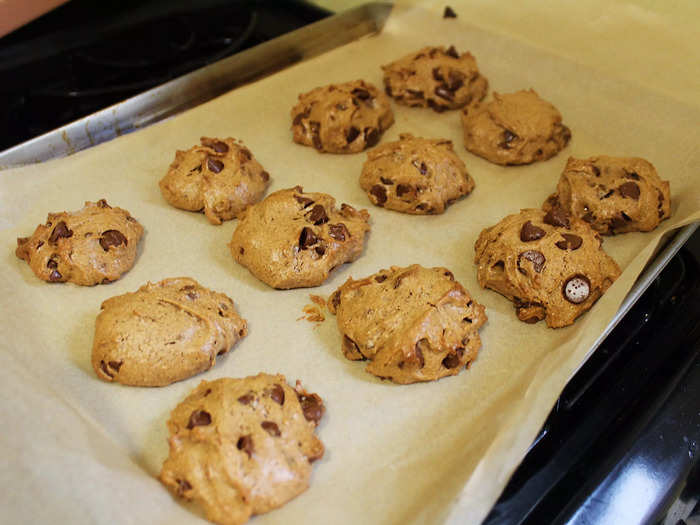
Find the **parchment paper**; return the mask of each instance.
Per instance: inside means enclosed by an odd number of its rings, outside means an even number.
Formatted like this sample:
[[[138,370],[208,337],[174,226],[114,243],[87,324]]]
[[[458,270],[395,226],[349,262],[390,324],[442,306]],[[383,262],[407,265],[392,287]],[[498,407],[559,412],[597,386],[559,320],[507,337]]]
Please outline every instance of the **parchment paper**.
[[[297,378],[324,398],[328,411],[317,432],[328,450],[316,465],[309,490],[279,510],[253,518],[252,523],[477,523],[485,517],[541,426],[554,401],[612,317],[664,233],[700,217],[698,108],[469,24],[467,19],[442,20],[442,3],[427,10],[415,8],[395,12],[381,35],[357,42],[240,89],[162,123],[61,160],[0,172],[1,320],[0,355],[0,414],[3,420],[0,504],[6,523],[194,523],[201,519],[195,510],[177,503],[155,479],[167,454],[165,422],[171,409],[201,380],[281,371],[291,383]],[[322,84],[362,78],[381,86],[380,66],[426,44],[453,44],[474,54],[492,89],[503,92],[532,87],[558,107],[574,136],[570,146],[551,160],[524,167],[497,167],[464,151],[458,112],[437,113],[394,105],[396,122],[381,141],[395,140],[401,132],[452,139],[476,182],[476,190],[439,216],[409,216],[373,207],[357,182],[365,155],[324,155],[291,142],[289,111],[300,93]],[[538,207],[555,186],[567,157],[600,154],[645,156],[671,184],[673,217],[651,234],[634,233],[605,239],[604,246],[625,271],[593,309],[569,328],[554,330],[518,322],[509,301],[476,285],[473,246],[479,231],[523,207]],[[203,135],[241,138],[272,175],[271,191],[300,184],[307,190],[328,192],[342,202],[370,209],[372,228],[363,257],[340,268],[320,288],[280,291],[269,289],[231,259],[227,246],[237,221],[212,227],[203,216],[169,207],[156,186],[178,149],[187,149]],[[350,276],[360,278],[387,266],[412,264],[447,267],[486,309],[489,320],[481,332],[483,345],[476,363],[457,376],[430,383],[398,386],[365,374],[362,363],[347,361],[340,352],[340,338],[332,315],[319,328],[299,319],[311,293],[327,296]],[[167,387],[150,389],[107,384],[96,378],[89,364],[94,325],[101,301],[166,277],[186,275],[232,297],[249,324],[250,334],[211,371]],[[15,237],[29,235],[49,211],[72,210],[100,197],[129,210],[147,229],[135,267],[114,284],[90,288],[42,283],[14,253]]]

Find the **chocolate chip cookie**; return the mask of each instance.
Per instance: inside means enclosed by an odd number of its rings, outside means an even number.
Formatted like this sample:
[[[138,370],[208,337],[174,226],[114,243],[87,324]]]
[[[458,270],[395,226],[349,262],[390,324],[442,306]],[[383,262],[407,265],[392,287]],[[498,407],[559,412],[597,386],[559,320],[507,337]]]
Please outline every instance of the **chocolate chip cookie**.
[[[86,202],[83,209],[71,212],[49,213],[46,223],[38,226],[31,237],[17,239],[16,255],[27,262],[37,277],[48,282],[72,282],[79,285],[90,286],[97,284],[105,284],[116,280],[133,266],[137,255],[137,247],[143,233],[143,227],[124,209],[112,207],[102,198],[97,203]]]
[[[375,205],[410,214],[439,214],[444,212],[447,206],[460,197],[468,194],[474,189],[474,181],[469,175],[463,162],[454,152],[451,140],[416,138],[409,134],[402,134],[399,141],[384,144],[368,152],[368,159],[364,164],[360,180],[360,184]]]
[[[544,203],[543,208],[546,212],[554,206],[560,206],[573,215],[587,222],[598,232],[604,235],[637,231],[647,232],[656,228],[661,221],[670,217],[670,182],[661,180],[652,164],[642,158],[628,158],[601,156],[585,159],[569,158],[558,184],[557,192]]]
[[[383,67],[385,92],[400,104],[415,107],[429,107],[438,112],[460,108],[484,98],[488,88],[488,81],[478,70],[475,58],[469,52],[459,53],[453,45],[448,48],[441,47],[425,47]]]
[[[174,409],[168,422],[170,452],[160,474],[160,479],[175,496],[201,505],[208,520],[224,525],[241,525],[253,515],[265,513],[281,506],[308,488],[313,462],[323,456],[324,446],[314,432],[324,412],[323,402],[318,395],[306,392],[297,380],[296,388],[291,388],[283,375],[260,374],[240,379],[224,378],[209,382],[204,381]]]
[[[303,187],[297,186],[293,188],[275,192],[259,203],[248,208],[241,218],[229,246],[234,259],[259,279],[274,288],[283,289],[318,286],[328,278],[330,271],[341,264],[356,260],[362,253],[365,235],[371,229],[368,223],[369,215],[366,210],[357,211],[350,205],[343,203],[338,211],[335,206],[335,199],[329,195],[321,193],[304,193]]]
[[[217,356],[227,353],[233,345],[247,334],[247,322],[238,315],[233,302],[227,295],[207,289],[191,278],[182,277],[166,279],[156,283],[148,283],[135,292],[113,297],[103,302],[96,321],[92,355],[92,365],[98,377],[105,381],[135,386],[163,386],[192,376],[214,366]]]
[[[482,231],[475,245],[478,282],[482,287],[491,288],[514,302],[518,318],[527,323],[534,323],[544,319],[549,327],[557,328],[572,324],[576,318],[592,307],[595,302],[612,284],[620,274],[620,269],[613,259],[603,251],[601,238],[587,223],[570,215],[558,206],[547,212],[534,209],[526,209],[517,214],[507,216],[495,225]]]
[[[388,98],[372,84],[361,80],[357,80],[340,84],[333,84],[316,88],[309,92],[299,95],[299,101],[291,110],[293,139],[297,143],[313,147],[320,152],[343,153],[357,153],[378,143],[383,132],[393,124],[394,118]]]
[[[250,205],[261,199],[269,183],[270,176],[256,160],[251,152],[240,142],[233,138],[219,139],[201,137],[201,144],[184,151],[178,150],[168,171],[159,184],[163,197],[174,207],[190,211],[203,211],[210,223],[219,225],[223,221],[232,219]]]
[[[561,114],[552,104],[540,98],[533,89],[502,95],[494,92],[493,100],[488,102],[466,107],[462,114],[465,147],[469,151],[494,163],[502,165],[520,165],[548,159],[554,156],[567,145],[571,137],[570,129],[562,124]]]
[[[349,360],[369,360],[366,371],[381,378],[401,384],[435,380],[443,377],[457,374],[476,358],[481,342],[478,331],[487,320],[484,307],[473,300],[449,270],[442,268],[424,268],[418,264],[403,268],[392,267],[360,280],[350,279],[332,294],[328,303],[329,308],[337,317],[338,328],[343,336],[342,352]]]

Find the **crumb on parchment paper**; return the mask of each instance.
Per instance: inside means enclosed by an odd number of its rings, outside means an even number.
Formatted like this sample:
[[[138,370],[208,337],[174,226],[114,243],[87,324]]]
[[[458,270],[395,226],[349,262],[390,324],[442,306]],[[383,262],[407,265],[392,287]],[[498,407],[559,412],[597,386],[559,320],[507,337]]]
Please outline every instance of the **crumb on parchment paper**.
[[[316,304],[308,304],[303,307],[304,314],[296,320],[305,320],[310,322],[319,324],[325,321],[325,316],[322,310],[326,308],[326,300],[320,296],[311,294],[310,297],[311,301]]]

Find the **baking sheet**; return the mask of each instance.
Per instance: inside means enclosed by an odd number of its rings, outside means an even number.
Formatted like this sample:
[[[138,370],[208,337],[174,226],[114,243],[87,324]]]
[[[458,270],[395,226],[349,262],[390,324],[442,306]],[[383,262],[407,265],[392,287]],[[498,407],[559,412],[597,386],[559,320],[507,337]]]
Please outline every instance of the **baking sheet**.
[[[174,405],[202,379],[281,371],[291,383],[297,378],[324,398],[328,411],[318,430],[328,453],[315,465],[311,489],[279,510],[253,518],[253,523],[379,523],[434,522],[475,523],[484,518],[527,449],[565,383],[614,314],[664,232],[700,218],[698,108],[474,26],[463,19],[442,20],[442,5],[428,11],[417,8],[396,11],[380,36],[359,41],[238,90],[160,124],[57,161],[0,172],[0,246],[5,246],[0,288],[3,319],[0,329],[0,411],[6,424],[0,438],[5,457],[0,473],[2,516],[10,522],[97,523],[194,523],[201,518],[191,509],[176,503],[155,478],[167,453],[165,421]],[[289,111],[299,93],[322,84],[360,78],[381,85],[381,65],[429,43],[471,50],[493,89],[503,92],[532,87],[558,107],[574,136],[568,148],[552,160],[525,167],[496,167],[462,149],[459,112],[440,113],[394,105],[396,121],[381,141],[395,140],[401,132],[452,139],[476,182],[475,192],[436,217],[410,216],[372,207],[357,181],[366,155],[322,155],[291,142]],[[554,330],[517,322],[511,304],[499,295],[477,287],[472,249],[479,231],[522,207],[537,207],[554,188],[567,157],[600,154],[644,156],[654,163],[662,177],[671,180],[673,217],[654,232],[605,238],[604,246],[625,272],[590,312],[569,328]],[[203,216],[168,207],[157,186],[176,150],[190,147],[203,135],[240,137],[272,176],[271,191],[299,184],[370,211],[372,228],[364,255],[355,263],[338,268],[323,287],[279,292],[266,287],[233,261],[226,246],[237,222],[212,227]],[[387,266],[412,264],[447,267],[488,311],[480,356],[467,372],[437,382],[404,386],[383,382],[363,372],[363,364],[345,360],[340,351],[340,338],[332,315],[320,327],[299,319],[311,293],[327,296],[350,276],[362,277]],[[90,358],[94,321],[103,299],[137,289],[142,283],[185,274],[233,298],[251,333],[211,371],[161,389],[141,389],[103,383],[92,373]],[[147,229],[135,267],[116,283],[91,288],[41,283],[14,254],[15,237],[29,235],[49,211],[72,210],[101,197],[130,211]]]

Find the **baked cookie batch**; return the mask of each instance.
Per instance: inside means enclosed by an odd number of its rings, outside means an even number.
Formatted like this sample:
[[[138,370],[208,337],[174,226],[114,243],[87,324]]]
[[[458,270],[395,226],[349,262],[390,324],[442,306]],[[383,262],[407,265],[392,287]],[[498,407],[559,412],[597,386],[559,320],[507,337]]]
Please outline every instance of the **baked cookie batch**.
[[[364,80],[326,85],[302,94],[291,111],[292,140],[323,153],[350,154],[370,149],[358,180],[372,205],[402,213],[420,215],[445,213],[449,205],[470,194],[476,185],[449,139],[399,134],[399,140],[377,145],[394,120],[390,97],[398,104],[441,112],[460,109],[465,149],[495,164],[510,166],[548,160],[566,147],[572,136],[559,111],[531,89],[487,97],[488,83],[470,53],[442,46],[426,47],[382,67],[385,93]],[[553,194],[537,209],[522,209],[481,232],[475,245],[476,273],[480,286],[496,291],[512,302],[518,319],[528,324],[543,321],[551,328],[567,327],[590,308],[620,275],[620,268],[602,248],[602,236],[653,229],[670,216],[670,188],[646,159],[597,156],[584,159],[569,158]],[[178,498],[196,502],[212,522],[235,525],[280,506],[308,488],[313,462],[322,457],[325,449],[315,432],[325,410],[321,396],[288,384],[285,376],[260,373],[253,377],[202,381],[172,412],[168,423],[170,452],[159,478]],[[306,192],[300,186],[279,190],[263,199],[271,177],[245,145],[237,139],[202,137],[199,144],[178,152],[159,185],[164,199],[175,208],[203,213],[211,224],[239,219],[229,245],[233,260],[270,287],[281,289],[320,286],[334,269],[361,257],[370,227],[370,214],[323,193]],[[481,346],[479,330],[487,321],[485,310],[446,268],[415,265],[387,268],[360,279],[350,278],[328,298],[328,309],[336,316],[342,354],[351,361],[365,361],[367,373],[400,385],[457,375],[475,360]],[[104,301],[96,318],[91,362],[99,380],[143,387],[164,386],[208,370],[247,335],[247,326],[232,299],[187,277],[165,279]],[[72,212],[51,213],[30,237],[17,239],[16,253],[41,280],[89,286],[113,282],[134,265],[144,228],[127,210],[111,206],[103,199]]]

